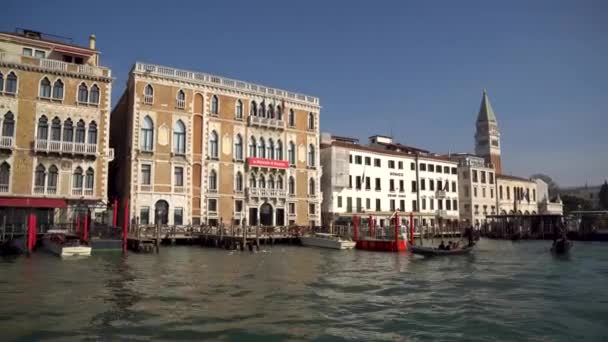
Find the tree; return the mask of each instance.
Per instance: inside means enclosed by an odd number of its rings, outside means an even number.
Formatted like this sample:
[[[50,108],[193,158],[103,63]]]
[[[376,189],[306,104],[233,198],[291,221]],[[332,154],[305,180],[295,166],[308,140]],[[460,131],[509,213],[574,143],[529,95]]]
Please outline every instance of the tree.
[[[558,195],[559,191],[559,185],[549,176],[545,174],[539,173],[531,176],[532,179],[540,179],[547,183],[548,189],[549,198],[553,198]]]
[[[570,195],[563,195],[561,197],[563,205],[564,213],[567,214],[572,211],[581,210],[591,210],[593,207],[592,203],[588,200],[578,197]]]
[[[608,181],[605,181],[603,185],[601,186],[599,194],[599,203],[601,208],[608,210]]]

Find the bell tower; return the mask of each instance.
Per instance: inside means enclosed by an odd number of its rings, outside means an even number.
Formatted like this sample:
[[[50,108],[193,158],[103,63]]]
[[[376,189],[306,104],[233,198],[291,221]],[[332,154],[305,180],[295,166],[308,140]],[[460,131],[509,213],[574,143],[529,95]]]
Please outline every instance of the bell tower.
[[[486,91],[484,88],[483,92],[482,99],[476,123],[475,144],[475,153],[479,156],[484,158],[487,163],[491,164],[497,174],[502,174],[500,133],[498,127],[497,121]]]

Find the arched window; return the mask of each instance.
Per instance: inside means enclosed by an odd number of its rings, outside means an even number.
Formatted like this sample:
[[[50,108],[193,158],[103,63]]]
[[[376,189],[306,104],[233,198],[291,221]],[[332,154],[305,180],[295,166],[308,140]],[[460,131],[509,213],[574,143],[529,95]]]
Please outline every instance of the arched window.
[[[270,118],[274,118],[275,113],[274,112],[274,106],[271,104],[269,104],[268,107],[268,117]]]
[[[14,124],[15,126],[14,116],[11,111],[9,111],[4,115],[4,119],[2,123],[2,136],[7,137],[13,137],[14,133]]]
[[[314,195],[315,193],[315,182],[313,178],[310,178],[309,181],[309,193],[310,195]]]
[[[266,158],[266,153],[265,148],[266,150],[266,145],[264,139],[262,138],[260,138],[258,148],[258,157],[261,158]]]
[[[1,164],[0,165],[0,192],[8,192],[10,179],[10,166],[6,161]]]
[[[52,120],[51,125],[51,136],[50,140],[55,141],[60,141],[61,139],[61,123],[60,118],[56,117]]]
[[[241,100],[237,100],[235,110],[235,117],[238,119],[242,119],[243,117],[243,103]]]
[[[94,186],[94,170],[90,167],[89,167],[86,172],[85,184],[85,188],[88,190],[93,190]]]
[[[258,113],[260,117],[265,118],[266,116],[265,101],[262,101],[260,104],[259,108]]]
[[[269,189],[274,189],[275,184],[274,179],[274,178],[271,174],[269,177],[268,183],[267,185]]]
[[[80,84],[78,91],[78,102],[83,103],[87,103],[88,101],[88,89],[85,83],[84,82]]]
[[[308,116],[308,129],[312,129],[311,130],[315,128],[314,123],[314,115],[311,111]]]
[[[258,183],[258,188],[262,189],[266,187],[265,177],[262,174],[259,178]]]
[[[56,80],[53,86],[53,92],[52,97],[59,100],[63,99],[64,95],[64,87],[63,82],[59,79],[57,80]]]
[[[289,177],[288,186],[288,191],[290,195],[295,195],[295,180],[293,176],[291,176]]]
[[[52,194],[56,193],[58,177],[58,169],[55,165],[51,165],[49,168],[48,172],[47,187],[47,191]]]
[[[153,103],[154,93],[153,87],[149,84],[145,86],[144,93],[144,103],[148,104],[152,104]]]
[[[276,147],[275,158],[278,160],[283,160],[283,145],[281,139],[277,140]]]
[[[209,177],[209,184],[208,184],[210,192],[211,191],[217,191],[217,173],[216,171],[212,169],[210,172]]]
[[[277,105],[276,112],[276,117],[278,120],[282,120],[283,119],[282,116],[282,107],[279,105]]]
[[[141,142],[140,146],[142,150],[147,151],[153,151],[154,129],[154,125],[152,120],[149,116],[145,116],[141,128]]]
[[[257,185],[255,175],[252,174],[250,178],[250,180],[249,187],[252,188],[256,188],[256,183]]]
[[[235,160],[242,161],[243,159],[243,143],[242,138],[240,134],[237,134],[235,138],[234,147],[234,156]]]
[[[100,94],[100,90],[98,86],[96,85],[91,86],[89,102],[92,104],[99,104]]]
[[[36,167],[35,172],[35,183],[34,181],[35,188],[35,192],[44,192],[45,181],[46,175],[46,171],[45,167],[41,164],[40,164]]]
[[[214,114],[219,114],[219,98],[216,96],[218,95],[213,95],[212,99],[211,108],[211,113]]]
[[[251,101],[250,115],[255,116],[257,116],[258,115],[257,104],[255,101]]]
[[[295,113],[293,109],[291,109],[289,110],[288,121],[288,125],[293,127],[294,125],[295,127]]]
[[[174,141],[174,153],[179,154],[185,154],[186,144],[186,129],[185,125],[182,120],[178,120],[175,125],[173,137]]]
[[[235,190],[239,192],[242,192],[243,190],[243,179],[242,174],[241,172],[237,172],[235,179]]]
[[[2,73],[0,71],[0,91],[1,93],[4,89],[4,77]]]
[[[295,165],[296,156],[295,145],[292,140],[291,142],[290,140],[288,150],[288,154],[289,164],[291,165]]]
[[[183,109],[184,107],[185,109],[185,102],[186,96],[184,91],[183,90],[179,90],[177,93],[177,99],[176,97],[177,103],[177,108]]]
[[[209,157],[212,158],[218,158],[219,149],[218,146],[219,142],[219,138],[217,133],[215,130],[211,132],[209,140]]]
[[[63,128],[63,141],[66,142],[73,142],[74,138],[74,129],[72,120],[69,118],[64,121]]]
[[[83,171],[81,167],[77,167],[74,172],[73,177],[73,189],[82,189],[83,183]]]
[[[38,122],[37,133],[37,138],[40,140],[47,140],[48,138],[48,121],[47,116],[43,115],[39,118]]]
[[[267,150],[267,158],[270,159],[274,159],[275,152],[274,149],[274,143],[272,139],[269,139]]]
[[[83,119],[79,120],[76,127],[75,136],[75,143],[79,143],[83,144],[85,143],[85,139],[86,125]]]
[[[40,81],[40,85],[39,96],[43,98],[50,98],[51,96],[51,84],[48,78],[46,77]]]
[[[7,76],[6,83],[5,92],[8,93],[15,94],[17,91],[17,77],[15,73],[11,71]]]
[[[283,188],[283,179],[281,175],[278,175],[276,184],[276,188],[282,190]]]
[[[93,121],[89,124],[88,128],[88,132],[87,143],[89,144],[96,145],[97,143],[97,126],[95,121]]]
[[[250,138],[249,153],[249,157],[256,157],[257,155],[257,145],[256,140],[253,136]]]
[[[308,166],[313,167],[315,166],[315,149],[313,145],[311,144],[309,144],[308,155]]]

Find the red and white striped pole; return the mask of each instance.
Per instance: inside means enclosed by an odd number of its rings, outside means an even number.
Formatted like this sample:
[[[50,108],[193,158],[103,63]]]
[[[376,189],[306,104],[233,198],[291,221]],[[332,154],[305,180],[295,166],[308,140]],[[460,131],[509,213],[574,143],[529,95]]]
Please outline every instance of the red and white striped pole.
[[[395,228],[395,250],[398,251],[399,249],[399,216],[397,212],[395,212],[394,222]]]
[[[413,245],[414,245],[414,217],[413,212],[410,212],[410,244]]]

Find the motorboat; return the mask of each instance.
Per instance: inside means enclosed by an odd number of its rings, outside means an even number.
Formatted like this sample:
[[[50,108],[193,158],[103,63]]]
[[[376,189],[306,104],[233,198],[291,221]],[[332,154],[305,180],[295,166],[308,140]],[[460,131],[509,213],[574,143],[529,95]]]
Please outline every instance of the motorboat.
[[[354,241],[348,240],[343,239],[338,236],[333,234],[323,233],[316,233],[309,236],[305,236],[299,237],[302,245],[343,250],[344,249],[353,249],[356,244]]]
[[[43,236],[43,244],[44,248],[57,255],[62,257],[81,256],[91,256],[91,248],[87,243],[82,241],[78,236],[66,230],[51,229]]]
[[[473,249],[475,245],[468,245],[464,247],[455,249],[445,250],[434,247],[426,247],[422,246],[412,245],[408,243],[408,250],[413,253],[425,256],[442,256],[457,255],[461,255],[470,253]]]

